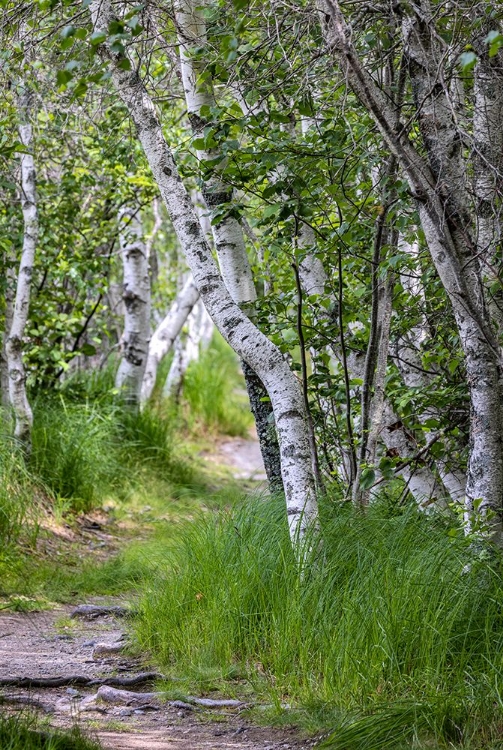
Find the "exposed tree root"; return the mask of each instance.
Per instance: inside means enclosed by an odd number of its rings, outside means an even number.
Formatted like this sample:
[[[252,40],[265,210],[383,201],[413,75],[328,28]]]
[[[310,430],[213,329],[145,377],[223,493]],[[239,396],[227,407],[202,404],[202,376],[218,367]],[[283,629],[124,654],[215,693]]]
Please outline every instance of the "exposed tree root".
[[[131,677],[115,677],[93,678],[80,675],[76,675],[46,678],[33,677],[3,678],[0,679],[0,687],[33,688],[55,688],[79,685],[82,686],[88,686],[105,685],[123,687],[136,686],[159,679],[163,679],[163,675],[155,672],[143,672]]]
[[[0,696],[0,704],[5,703],[27,706],[35,708],[47,713],[53,713],[54,709],[50,706],[37,699],[22,695],[17,695],[5,694]]]
[[[111,615],[115,617],[129,617],[133,615],[134,611],[128,608],[117,606],[103,606],[86,604],[77,606],[70,614],[70,618],[84,618],[93,619],[102,616],[107,616]]]

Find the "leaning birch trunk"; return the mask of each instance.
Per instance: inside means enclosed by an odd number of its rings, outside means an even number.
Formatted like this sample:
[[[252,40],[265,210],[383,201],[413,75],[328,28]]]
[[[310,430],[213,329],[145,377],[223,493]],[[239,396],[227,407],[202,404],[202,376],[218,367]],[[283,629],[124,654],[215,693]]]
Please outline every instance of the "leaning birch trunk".
[[[141,390],[141,404],[145,405],[151,395],[155,385],[159,364],[171,349],[180,333],[189,315],[198,301],[200,296],[199,292],[192,276],[190,276],[166,315],[157,328],[151,338],[148,350],[148,355]]]
[[[111,49],[109,42],[105,42],[103,52],[109,62],[112,81],[136,127],[139,138],[189,266],[206,308],[220,331],[231,346],[257,373],[266,387],[273,407],[281,453],[281,468],[292,544],[297,545],[305,537],[305,533],[317,516],[317,506],[302,392],[298,381],[276,346],[256,328],[230,296],[216,265],[193,208],[192,203],[179,175],[176,164],[165,138],[153,104],[138,73],[133,69],[126,70],[124,54]],[[110,0],[91,0],[90,9],[95,31],[106,32],[114,19]]]
[[[33,417],[26,390],[26,375],[23,360],[23,339],[28,317],[30,301],[31,281],[39,230],[36,196],[36,173],[33,155],[30,151],[32,143],[33,94],[22,81],[19,102],[20,125],[19,129],[20,141],[28,152],[21,154],[21,198],[24,226],[23,244],[10,331],[7,338],[5,350],[7,359],[9,383],[9,398],[15,420],[15,435],[28,453],[31,448],[31,433]]]
[[[351,40],[351,34],[337,0],[317,0],[326,39],[342,70],[357,97],[373,118],[385,142],[398,161],[408,181],[412,194],[417,197],[419,215],[433,262],[452,306],[464,354],[471,405],[470,440],[466,494],[467,529],[471,528],[469,518],[476,511],[482,518],[491,510],[497,519],[492,523],[494,541],[501,542],[503,483],[503,453],[502,372],[499,347],[487,314],[481,277],[479,253],[471,234],[466,195],[466,175],[463,171],[463,139],[452,121],[452,111],[443,91],[437,85],[440,61],[423,20],[406,16],[403,27],[406,52],[409,60],[420,130],[428,156],[428,162],[417,150],[404,130],[397,131],[393,110],[387,98],[361,63]]]
[[[188,368],[191,363],[198,360],[200,351],[200,347],[205,331],[206,319],[208,316],[201,300],[199,300],[188,317],[186,334],[182,331],[175,342],[173,359],[163,390],[163,396],[179,398],[183,383],[184,378]]]
[[[125,310],[124,323],[124,330],[121,340],[121,352],[122,356],[116,377],[115,385],[124,396],[126,403],[135,409],[139,406],[143,379],[147,361],[150,332],[150,310],[151,306],[150,277],[147,249],[144,240],[142,223],[138,215],[138,209],[124,208],[119,215],[119,232],[123,269],[123,298]]]
[[[205,62],[196,61],[190,49],[195,46],[202,47],[206,45],[206,32],[203,0],[176,0],[175,14],[180,50],[180,69],[189,118],[194,136],[200,139],[204,134],[204,128],[211,123],[203,113],[203,107],[209,109],[216,107],[212,81]],[[225,284],[234,302],[250,317],[257,295],[242,228],[237,218],[228,212],[211,226],[220,269]],[[272,410],[263,384],[257,374],[249,364],[242,364],[243,370],[252,412],[255,420],[262,455],[271,491],[281,491],[281,470],[278,441],[272,423]],[[217,166],[210,176],[205,178],[202,187],[202,195],[208,211],[214,211],[232,201],[234,191],[220,179]],[[210,161],[219,155],[215,150],[198,149],[198,158],[203,161]]]

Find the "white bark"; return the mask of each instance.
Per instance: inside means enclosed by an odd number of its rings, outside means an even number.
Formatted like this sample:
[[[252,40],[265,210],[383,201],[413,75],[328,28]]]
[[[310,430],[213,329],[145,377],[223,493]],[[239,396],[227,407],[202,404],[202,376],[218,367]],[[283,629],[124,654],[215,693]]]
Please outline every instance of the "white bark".
[[[23,82],[19,99],[19,112],[21,122],[19,128],[20,140],[28,152],[20,155],[21,169],[21,198],[24,226],[23,244],[18,276],[11,327],[5,346],[8,366],[9,386],[9,397],[15,420],[15,436],[29,452],[31,445],[31,432],[33,417],[26,390],[26,375],[23,360],[23,338],[28,318],[32,275],[39,230],[36,193],[36,173],[33,155],[30,151],[32,147],[32,94]]]
[[[429,157],[429,164],[421,155],[404,132],[396,129],[393,108],[359,60],[351,40],[351,35],[337,0],[317,0],[327,40],[354,92],[374,120],[386,144],[398,160],[408,180],[411,192],[418,198],[419,215],[433,262],[452,305],[464,354],[471,402],[471,422],[469,466],[466,494],[467,513],[471,512],[476,500],[482,516],[488,508],[495,511],[498,521],[494,531],[500,535],[503,488],[503,418],[501,405],[502,375],[498,345],[486,313],[477,249],[470,235],[470,218],[467,214],[465,178],[462,173],[461,139],[450,121],[452,113],[445,99],[445,92],[437,87],[437,62],[433,55],[433,70],[428,37],[418,20],[404,24],[405,41],[410,59],[414,92],[423,96],[416,100],[419,125]],[[439,134],[437,143],[434,132]]]
[[[162,394],[167,397],[178,397],[182,388],[184,376],[190,364],[199,359],[200,351],[207,348],[213,329],[213,324],[201,300],[199,300],[188,317],[186,334],[181,333],[176,340],[174,356]]]
[[[147,361],[150,333],[150,317],[151,299],[149,266],[147,249],[143,235],[143,228],[137,209],[125,208],[119,214],[119,232],[123,269],[123,298],[125,311],[124,330],[121,340],[121,352],[122,356],[116,377],[115,385],[124,395],[126,401],[134,407],[139,404],[143,379]]]
[[[382,440],[390,456],[394,458],[400,458],[406,461],[416,454],[420,448],[393,410],[390,404],[384,397],[385,356],[383,351],[378,361],[379,372],[376,378],[377,398],[372,413],[370,442],[373,459],[378,439]],[[397,473],[405,482],[419,507],[423,509],[429,507],[433,501],[438,502],[439,489],[434,475],[428,465],[421,461],[407,466]],[[326,275],[321,261],[315,256],[307,254],[299,269],[303,288],[311,294],[323,295],[326,288]],[[354,354],[348,357],[347,366],[351,379],[362,379],[364,370],[364,358]],[[391,289],[388,289],[387,301],[382,319],[383,342],[387,353],[387,341],[391,316]],[[347,466],[349,459],[347,454],[342,456],[345,475],[349,477],[351,473]],[[337,352],[338,358],[342,354]]]
[[[148,353],[141,390],[141,403],[145,404],[150,397],[155,385],[158,367],[162,360],[171,349],[187,319],[199,299],[199,292],[192,276],[190,276],[165,317],[152,335],[148,349]]]
[[[499,335],[499,343],[502,344],[503,330],[503,295],[498,277],[503,267],[499,245],[502,237],[503,181],[503,124],[502,120],[503,104],[503,56],[501,52],[490,59],[485,38],[487,32],[494,29],[496,18],[491,23],[484,26],[481,40],[477,43],[478,60],[475,70],[474,80],[473,147],[474,174],[477,222],[477,245],[482,257],[484,281],[489,288],[488,297],[488,304],[492,319]]]
[[[404,382],[409,388],[417,388],[426,389],[431,385],[432,377],[424,371],[421,358],[421,346],[428,338],[426,327],[426,322],[424,318],[397,341],[397,366]],[[462,503],[465,497],[466,477],[459,468],[452,467],[451,462],[447,457],[437,457],[435,463],[440,478],[445,488],[454,502]],[[420,271],[418,266],[415,278],[404,274],[400,276],[402,285],[411,295],[417,298],[422,308],[426,303],[424,290],[420,280]],[[408,254],[417,261],[419,253],[419,248],[417,242],[410,244],[401,236],[398,245],[400,250]],[[427,410],[418,415],[418,419],[422,424],[432,417],[441,420],[442,414],[434,407],[430,406]]]
[[[216,107],[212,81],[204,61],[196,61],[189,49],[195,46],[202,47],[206,46],[206,33],[204,15],[204,0],[178,0],[175,6],[180,52],[180,65],[189,118],[194,136],[201,138],[207,125],[211,124],[211,117],[202,109]],[[238,220],[229,213],[223,213],[211,227],[218,260],[223,279],[233,301],[249,316],[253,317],[253,308],[257,295],[247,251],[243,230]],[[252,412],[255,420],[261,451],[271,490],[277,491],[281,483],[279,479],[280,473],[278,443],[271,420],[271,405],[265,401],[266,393],[264,385],[253,368],[242,366]],[[208,210],[213,213],[219,209],[227,210],[226,206],[233,198],[233,191],[220,178],[219,171],[225,162],[221,161],[203,181],[202,195]],[[221,156],[216,149],[204,149],[198,148],[198,157],[203,163],[217,159]]]
[[[202,137],[205,125],[209,122],[208,116],[203,116],[202,107],[212,108],[216,105],[211,79],[205,70],[206,62],[196,61],[190,51],[190,47],[206,45],[206,30],[203,12],[204,8],[203,0],[177,0],[175,16],[178,30],[181,72],[188,113],[194,135]],[[238,220],[232,216],[226,216],[211,226],[220,268],[225,283],[233,300],[245,310],[256,301],[257,296],[242,229]],[[218,177],[218,165],[209,179],[205,180],[202,190],[203,198],[210,211],[232,200],[232,190]],[[212,150],[198,149],[198,158],[204,162],[218,157],[218,152]],[[201,82],[202,72],[206,75]]]
[[[137,73],[132,70],[125,70],[120,66],[123,56],[110,50],[108,43],[106,48],[113,83],[134,122],[147,159],[164,200],[174,228],[206,308],[220,331],[231,346],[257,373],[267,389],[274,410],[281,454],[281,466],[290,530],[294,543],[299,540],[317,515],[317,508],[302,391],[297,379],[288,366],[279,350],[251,323],[231,297],[217,268],[164,136],[151,99]],[[91,0],[90,9],[95,29],[106,32],[113,17],[110,0]]]

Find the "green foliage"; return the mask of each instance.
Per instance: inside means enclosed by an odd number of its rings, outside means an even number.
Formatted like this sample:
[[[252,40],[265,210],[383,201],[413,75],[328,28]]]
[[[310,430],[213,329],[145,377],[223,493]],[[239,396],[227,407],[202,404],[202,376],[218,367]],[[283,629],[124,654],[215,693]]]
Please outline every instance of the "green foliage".
[[[285,699],[310,713],[324,706],[324,722],[339,727],[331,743],[337,748],[386,747],[394,731],[397,742],[424,735],[457,742],[467,739],[476,724],[488,726],[502,719],[499,692],[503,630],[501,615],[503,588],[499,556],[491,566],[477,558],[463,540],[451,539],[443,523],[422,517],[414,508],[395,516],[386,504],[371,507],[366,516],[346,506],[326,509],[320,538],[312,537],[312,550],[300,574],[290,546],[282,505],[278,501],[250,500],[217,517],[202,517],[182,531],[179,542],[167,555],[163,576],[159,570],[154,585],[146,589],[137,626],[137,639],[168,668],[197,680],[206,672],[226,674],[233,668],[247,675],[257,693],[264,693],[278,708]]]
[[[77,727],[69,731],[50,729],[39,729],[36,719],[27,716],[15,717],[0,717],[0,747],[4,750],[99,750],[100,746],[97,741],[86,738]]]
[[[175,428],[177,423],[175,415],[168,409],[161,406],[147,405],[142,411],[134,412],[124,409],[121,414],[118,426],[121,455],[125,464],[133,465],[140,464],[151,471],[158,472],[164,472],[174,484],[189,484],[195,479],[189,464],[180,457],[175,448],[176,439]]]
[[[239,436],[247,436],[253,421],[251,415],[242,377],[239,371],[236,356],[220,335],[216,335],[208,349],[202,352],[199,360],[191,363],[185,377],[183,387],[183,401],[186,406],[185,416],[191,429],[218,432],[225,434]]]
[[[55,496],[71,500],[71,507],[77,511],[89,510],[103,500],[103,495],[118,478],[120,471],[116,448],[117,413],[115,409],[104,410],[88,403],[70,403],[61,398],[47,401],[36,408],[32,439],[33,443],[30,466],[35,475],[40,478]]]
[[[4,434],[0,441],[0,558],[6,555],[8,551],[19,539],[22,534],[31,536],[31,542],[36,535],[36,527],[32,526],[30,534],[30,521],[34,521],[34,510],[33,499],[40,490],[33,478],[29,474],[22,457],[16,449],[11,439]]]

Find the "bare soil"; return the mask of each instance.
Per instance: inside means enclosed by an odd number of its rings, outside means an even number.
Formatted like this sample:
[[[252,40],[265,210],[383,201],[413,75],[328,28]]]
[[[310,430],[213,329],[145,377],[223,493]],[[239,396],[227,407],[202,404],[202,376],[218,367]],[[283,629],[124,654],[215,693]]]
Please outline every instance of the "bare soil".
[[[27,700],[48,716],[53,726],[69,727],[76,723],[96,737],[107,750],[214,750],[222,748],[237,750],[284,750],[306,748],[312,744],[299,739],[297,731],[253,726],[243,717],[243,709],[206,710],[195,707],[191,710],[149,701],[111,704],[92,699],[96,694],[96,687],[72,688],[18,689],[14,687],[3,687],[1,692],[10,706],[15,707],[14,699]],[[93,659],[93,652],[98,644],[115,644],[125,637],[125,621],[106,616],[90,620],[69,620],[71,607],[63,606],[48,612],[16,613],[0,613],[0,679],[29,677],[53,677],[75,675],[97,678],[113,675],[132,676],[146,669],[137,660],[122,653],[106,654],[102,647]],[[152,691],[152,687],[133,690]]]
[[[0,701],[2,696],[10,710],[34,709],[46,715],[53,726],[69,727],[77,723],[86,731],[98,738],[105,750],[218,750],[228,748],[235,750],[298,750],[311,747],[314,743],[301,738],[295,728],[281,729],[252,725],[246,717],[246,707],[207,710],[199,707],[187,708],[174,706],[158,700],[105,702],[96,696],[96,686],[28,689],[12,686],[0,688]],[[118,644],[127,642],[127,621],[109,615],[91,619],[70,619],[73,607],[61,605],[57,609],[27,613],[0,611],[0,680],[15,678],[46,678],[80,676],[92,679],[114,676],[131,677],[152,668],[132,657],[123,649],[117,650]],[[203,459],[226,466],[235,479],[251,483],[259,491],[265,489],[265,474],[257,440],[252,439],[226,438],[218,442],[213,451],[204,451]],[[117,545],[107,538],[100,546],[101,559],[114,552]],[[148,692],[156,689],[151,685],[131,688],[136,692]],[[114,653],[106,651],[106,644],[116,647]]]

